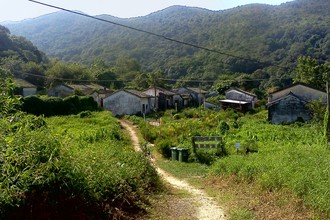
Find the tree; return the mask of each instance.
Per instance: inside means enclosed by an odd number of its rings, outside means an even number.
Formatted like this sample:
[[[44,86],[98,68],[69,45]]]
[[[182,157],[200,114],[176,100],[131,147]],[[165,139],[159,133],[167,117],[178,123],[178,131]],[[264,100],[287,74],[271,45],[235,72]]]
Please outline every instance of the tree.
[[[294,79],[294,83],[301,82],[309,84],[314,86],[318,88],[325,88],[325,84],[323,75],[322,70],[322,65],[320,65],[316,59],[310,57],[306,57],[302,56],[298,58],[298,62],[296,71],[296,75]]]
[[[75,63],[66,63],[58,61],[53,61],[53,63],[50,68],[46,71],[46,75],[48,78],[47,82],[46,82],[48,86],[51,85],[55,85],[60,83],[64,81],[67,81],[72,82],[72,81],[76,82],[88,80],[93,80],[93,78],[91,74],[89,69],[81,64]]]
[[[22,78],[35,85],[41,87],[43,87],[45,82],[45,77],[44,79],[45,73],[44,75],[45,70],[43,66],[34,62],[29,62],[27,63],[22,65]]]
[[[0,68],[0,95],[1,93],[0,100],[0,117],[3,118],[14,112],[18,109],[18,105],[20,104],[20,99],[15,96],[14,93],[14,84],[13,82],[11,73],[7,70]]]

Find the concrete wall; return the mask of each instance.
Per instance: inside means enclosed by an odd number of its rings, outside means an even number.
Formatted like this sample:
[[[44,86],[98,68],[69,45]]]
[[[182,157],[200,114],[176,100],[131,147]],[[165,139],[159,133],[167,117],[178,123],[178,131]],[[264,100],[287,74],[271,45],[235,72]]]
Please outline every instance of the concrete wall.
[[[35,95],[37,91],[37,88],[23,88],[23,94],[21,95],[25,96],[23,97],[31,95]]]
[[[230,90],[226,92],[226,98],[228,99],[240,101],[252,102],[254,101],[254,97],[250,95],[244,93],[236,90]]]
[[[103,100],[103,104],[104,108],[112,112],[114,116],[119,115],[133,115],[138,113],[142,113],[143,109],[143,104],[146,108],[146,113],[150,112],[150,107],[149,98],[142,98],[129,93],[124,91],[119,91],[109,96]]]
[[[60,86],[57,86],[49,90],[48,93],[49,96],[64,97],[66,97],[72,95],[73,95],[73,89],[69,88],[68,87],[63,85],[58,85]]]
[[[269,106],[268,111],[268,117],[269,121],[274,124],[287,123],[291,123],[295,122],[299,118],[304,119],[302,120],[307,121],[311,119],[311,116],[308,109],[303,101],[293,96],[290,95]]]

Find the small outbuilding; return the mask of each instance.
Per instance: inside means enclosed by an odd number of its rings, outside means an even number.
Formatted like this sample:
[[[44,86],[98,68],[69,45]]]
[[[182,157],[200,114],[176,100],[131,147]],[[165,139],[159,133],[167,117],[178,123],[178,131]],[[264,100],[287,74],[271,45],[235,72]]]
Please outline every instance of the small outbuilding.
[[[267,106],[268,106],[268,119],[271,123],[275,124],[288,123],[292,123],[296,121],[306,121],[311,119],[311,114],[309,108],[305,105],[313,101],[318,101],[326,103],[326,93],[319,89],[303,83],[297,83],[292,85],[276,91],[269,94]]]
[[[255,94],[236,88],[229,88],[225,93],[226,99],[220,100],[221,106],[222,109],[226,109],[231,108],[237,110],[241,112],[246,112],[254,108],[257,101],[257,97]]]
[[[93,95],[91,94],[95,91],[105,90],[106,89],[102,86],[97,84],[60,84],[62,85],[58,85],[48,91],[48,96],[63,97],[61,98],[69,96],[76,94],[81,95]]]
[[[158,87],[151,87],[144,91],[143,92],[151,97],[151,108],[154,109],[165,110],[173,108],[175,108],[175,106],[174,97],[179,95],[176,93],[171,91],[164,88]]]
[[[23,97],[31,95],[35,95],[37,92],[37,86],[34,85],[23,79],[15,78],[14,81],[15,89],[15,93],[18,95],[22,95]]]
[[[206,96],[208,93],[208,92],[200,88],[192,87],[181,87],[179,88],[173,89],[173,93],[174,92],[181,95],[183,97],[184,101],[183,106],[196,106],[203,105],[205,101],[206,97]]]

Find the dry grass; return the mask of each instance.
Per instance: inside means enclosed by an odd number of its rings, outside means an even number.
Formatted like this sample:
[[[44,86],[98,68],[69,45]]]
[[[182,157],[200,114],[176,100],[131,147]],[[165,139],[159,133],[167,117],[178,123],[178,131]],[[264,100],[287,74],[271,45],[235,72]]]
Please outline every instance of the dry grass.
[[[156,219],[163,220],[174,220],[172,219],[181,220],[192,220],[196,219],[196,205],[192,196],[185,191],[173,188],[167,184],[166,189],[163,193],[154,196],[150,198],[151,204],[148,210],[148,215],[141,220],[152,220]]]
[[[320,214],[312,211],[307,207],[304,206],[302,200],[298,198],[291,193],[283,191],[268,191],[262,190],[254,184],[250,184],[246,182],[239,182],[235,177],[229,176],[222,176],[220,177],[212,177],[206,180],[205,185],[209,186],[204,190],[207,190],[209,194],[216,197],[218,202],[224,207],[229,216],[237,216],[239,212],[247,214],[250,219],[267,220],[296,220],[319,219],[327,219]],[[228,219],[234,219],[233,217]]]

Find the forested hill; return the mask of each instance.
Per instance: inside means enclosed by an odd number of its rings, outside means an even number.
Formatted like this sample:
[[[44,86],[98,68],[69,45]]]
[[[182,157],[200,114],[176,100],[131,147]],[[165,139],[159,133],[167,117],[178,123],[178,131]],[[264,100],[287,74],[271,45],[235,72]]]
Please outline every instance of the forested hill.
[[[276,66],[295,67],[298,56],[310,56],[321,61],[330,60],[330,0],[296,0],[277,6],[258,4],[253,4],[222,11],[211,11],[203,9],[178,6],[173,6],[146,16],[127,19],[122,19],[106,15],[100,15],[99,18],[155,33],[166,37],[212,49],[221,52],[215,53],[168,41],[162,38],[133,30],[66,12],[59,12],[20,22],[3,24],[15,35],[24,36],[30,40],[49,56],[57,57],[66,61],[74,61],[89,64],[99,58],[112,65],[119,59],[134,58],[138,60],[144,71],[161,71],[166,73],[168,78],[198,78],[213,79],[218,78],[220,74],[237,72],[260,75],[260,71],[265,72],[269,75],[283,74],[283,69],[279,70]],[[220,53],[229,54],[235,56],[226,56]],[[261,62],[253,62],[254,59]]]

